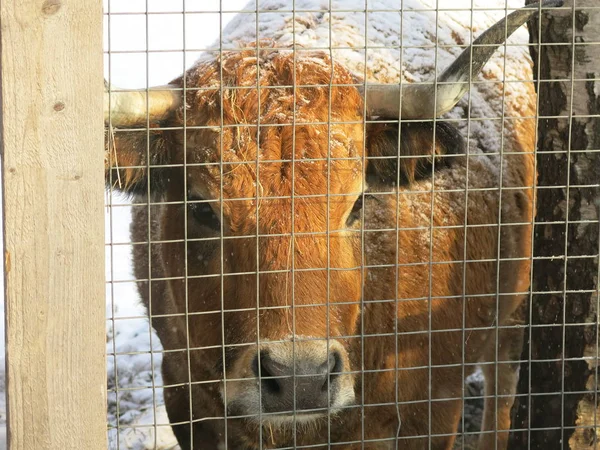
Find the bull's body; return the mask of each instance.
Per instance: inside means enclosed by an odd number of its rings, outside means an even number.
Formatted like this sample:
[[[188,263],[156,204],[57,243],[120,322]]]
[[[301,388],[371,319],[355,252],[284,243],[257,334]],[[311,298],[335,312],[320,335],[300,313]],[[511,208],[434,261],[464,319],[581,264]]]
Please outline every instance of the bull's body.
[[[340,230],[357,195],[363,190],[362,162],[374,153],[386,155],[362,124],[362,101],[352,87],[333,89],[321,99],[312,91],[261,88],[262,97],[229,86],[309,84],[328,84],[327,75],[334,72],[333,84],[351,84],[359,78],[388,84],[431,80],[435,67],[446,68],[474,36],[505,15],[503,0],[478,2],[485,7],[498,6],[498,11],[473,13],[473,31],[469,12],[433,12],[436,1],[404,1],[404,14],[379,11],[397,8],[396,0],[370,1],[367,32],[364,12],[327,12],[329,1],[295,0],[295,15],[286,1],[259,1],[260,14],[241,15],[224,30],[223,51],[257,44],[276,49],[262,52],[207,54],[186,75],[186,88],[214,88],[187,93],[187,135],[177,131],[158,132],[150,141],[151,163],[188,164],[185,177],[181,168],[151,169],[151,200],[170,203],[151,207],[150,222],[145,206],[133,210],[132,241],[147,242],[150,228],[152,255],[144,245],[134,247],[135,276],[162,280],[139,284],[142,299],[155,317],[152,322],[166,351],[163,362],[166,406],[182,449],[218,449],[227,442],[231,449],[277,448],[300,445],[347,443],[334,448],[355,448],[392,449],[398,434],[400,448],[450,449],[462,408],[463,379],[482,361],[486,380],[486,430],[507,430],[510,395],[494,400],[493,394],[510,394],[514,386],[514,368],[494,362],[508,359],[520,343],[519,331],[509,327],[529,285],[530,244],[533,209],[535,96],[526,46],[498,50],[467,97],[448,116],[468,144],[454,157],[437,161],[426,175],[373,176],[364,203],[364,236]],[[336,379],[334,414],[316,418],[278,419],[258,404],[249,380],[252,353],[241,345],[261,342],[263,350],[277,355],[278,345],[263,342],[305,337],[335,340],[325,351],[339,353],[346,375]],[[211,225],[205,211],[198,214],[207,223],[194,224],[195,210],[182,208],[186,185],[189,199],[223,199],[223,229]],[[121,174],[130,191],[143,198],[148,191],[145,174],[125,169]],[[146,149],[146,138],[116,135],[116,147]],[[502,448],[506,432],[483,434],[480,448]],[[295,60],[282,49],[294,45],[303,48],[332,49],[333,67],[326,54],[299,50]],[[332,10],[363,10],[363,0],[332,1]],[[299,341],[297,354],[309,359],[324,350]],[[348,205],[334,206],[337,194],[354,195]],[[439,145],[443,155],[452,144],[452,132]],[[184,112],[180,110],[170,125],[183,126]],[[119,166],[146,164],[143,157],[126,161]],[[222,234],[236,239],[196,241]],[[313,194],[334,194],[329,200],[310,199]],[[471,1],[452,2],[452,8],[470,7]],[[510,42],[527,43],[523,31]],[[222,95],[224,131],[219,134]],[[203,166],[207,161],[217,163],[212,170]],[[316,159],[315,168],[301,163]],[[257,122],[264,128],[256,139]]]

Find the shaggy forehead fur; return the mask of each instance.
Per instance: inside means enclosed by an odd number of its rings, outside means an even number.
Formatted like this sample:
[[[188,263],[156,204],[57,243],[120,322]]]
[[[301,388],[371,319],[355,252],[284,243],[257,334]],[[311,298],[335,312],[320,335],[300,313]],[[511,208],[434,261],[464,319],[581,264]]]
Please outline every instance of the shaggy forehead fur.
[[[523,7],[523,0],[455,0],[451,1],[425,0],[368,0],[368,14],[365,10],[365,0],[295,0],[295,15],[291,10],[289,1],[283,0],[249,0],[244,10],[250,12],[258,6],[260,14],[239,14],[228,24],[215,48],[233,49],[254,39],[269,37],[274,39],[279,48],[295,46],[299,48],[330,48],[335,61],[342,64],[355,75],[370,82],[396,84],[400,82],[429,82],[438,73],[450,65],[463,49],[484,31],[505,16],[506,9]],[[502,135],[517,133],[520,120],[498,120],[503,117],[520,117],[524,115],[520,105],[531,93],[529,84],[521,81],[532,79],[528,46],[529,39],[526,27],[521,27],[507,41],[508,45],[497,50],[470,91],[445,118],[460,119],[456,124],[465,138],[469,139],[471,152],[488,154],[493,167],[501,167],[498,155],[502,145]],[[210,52],[200,56],[200,63],[214,57]],[[401,14],[391,12],[401,8]],[[470,120],[467,127],[467,117],[479,120]],[[510,81],[502,86],[501,80]]]
[[[186,103],[193,106],[186,114],[187,126],[206,126],[211,127],[187,131],[187,163],[215,163],[187,169],[191,192],[204,198],[217,199],[233,200],[224,204],[226,214],[247,220],[253,198],[277,197],[277,201],[261,202],[261,215],[267,213],[263,208],[289,206],[291,195],[298,196],[305,208],[300,208],[313,223],[322,222],[326,216],[326,193],[334,217],[344,216],[362,189],[363,177],[363,100],[353,85],[356,81],[348,71],[321,52],[287,52],[268,50],[227,52],[214,61],[201,64],[188,74],[187,85],[204,87],[187,93]],[[286,223],[287,216],[280,213],[278,223]],[[182,111],[178,120],[183,122]]]

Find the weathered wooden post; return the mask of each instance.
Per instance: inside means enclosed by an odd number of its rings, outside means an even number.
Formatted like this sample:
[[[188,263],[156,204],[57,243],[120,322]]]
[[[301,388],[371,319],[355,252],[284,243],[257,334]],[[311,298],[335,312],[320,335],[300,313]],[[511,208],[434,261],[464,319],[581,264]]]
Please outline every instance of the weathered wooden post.
[[[1,36],[2,154],[3,162],[6,299],[9,448],[13,450],[106,449],[106,408],[103,192],[103,109],[102,0],[7,0],[0,2]]]

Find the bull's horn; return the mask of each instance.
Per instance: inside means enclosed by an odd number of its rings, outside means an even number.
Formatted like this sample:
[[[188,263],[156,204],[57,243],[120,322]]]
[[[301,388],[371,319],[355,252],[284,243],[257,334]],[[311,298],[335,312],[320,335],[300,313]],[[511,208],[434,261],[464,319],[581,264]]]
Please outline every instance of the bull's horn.
[[[104,105],[104,115],[105,125],[111,124],[117,127],[133,127],[146,125],[147,121],[156,122],[168,118],[182,103],[182,92],[180,88],[174,85],[168,85],[138,90],[108,90],[105,82]]]
[[[535,3],[513,12],[487,30],[468,47],[461,54],[439,77],[434,84],[417,84],[385,85],[367,84],[366,89],[367,112],[371,115],[392,118],[398,118],[401,103],[401,117],[407,119],[431,119],[439,116],[451,110],[468,90],[471,77],[475,78],[499,46],[515,31],[539,11],[540,3]],[[562,0],[546,0],[541,2],[542,8],[558,7],[563,5]],[[437,83],[437,95],[435,95],[435,87]]]

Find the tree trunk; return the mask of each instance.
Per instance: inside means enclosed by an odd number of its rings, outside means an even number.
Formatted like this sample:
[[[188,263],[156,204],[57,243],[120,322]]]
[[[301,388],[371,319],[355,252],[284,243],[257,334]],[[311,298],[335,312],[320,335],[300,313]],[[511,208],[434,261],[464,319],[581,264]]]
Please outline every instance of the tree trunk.
[[[517,396],[512,412],[512,429],[509,448],[539,450],[596,448],[596,377],[598,276],[600,185],[600,2],[596,0],[566,0],[564,9],[547,12],[529,24],[531,48],[539,98],[538,147],[537,160],[538,170],[537,213],[535,229],[532,295],[528,313],[530,327],[526,332]]]

